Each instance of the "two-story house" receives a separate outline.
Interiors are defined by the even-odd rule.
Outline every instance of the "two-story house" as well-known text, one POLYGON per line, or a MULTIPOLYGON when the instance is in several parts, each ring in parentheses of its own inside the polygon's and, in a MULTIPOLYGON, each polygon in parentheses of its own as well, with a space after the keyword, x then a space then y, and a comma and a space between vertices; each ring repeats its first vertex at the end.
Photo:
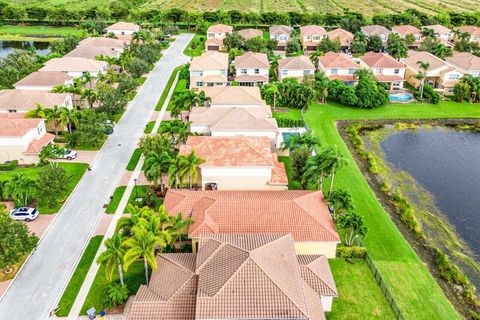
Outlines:
POLYGON ((403 84, 405 79, 405 73, 406 67, 400 62, 389 55, 384 53, 368 52, 364 56, 360 57, 360 66, 370 69, 375 76, 379 82, 387 83, 389 87, 389 90, 399 90, 403 88, 403 84))
POLYGON ((233 27, 228 25, 220 24, 210 26, 207 30, 207 37, 205 45, 207 51, 222 51, 224 48, 223 43, 223 39, 229 34, 233 32, 233 27))
POLYGON ((278 75, 278 79, 281 81, 286 78, 295 78, 299 80, 303 80, 304 76, 309 75, 313 75, 315 71, 315 67, 309 58, 309 57, 301 55, 303 56, 298 56, 286 58, 282 59, 278 61, 278 69, 277 71, 278 75))
POLYGON ((322 40, 327 38, 328 34, 326 30, 322 27, 314 25, 310 25, 308 26, 304 26, 300 27, 300 40, 302 44, 303 50, 307 52, 310 51, 315 51, 322 40))
POLYGON ((384 27, 379 25, 369 25, 367 26, 363 26, 362 25, 361 30, 365 35, 366 37, 375 36, 379 36, 382 41, 384 47, 386 46, 388 39, 388 38, 391 33, 391 31, 384 27))
POLYGON ((349 85, 354 85, 357 81, 354 76, 355 71, 361 68, 358 64, 353 61, 351 57, 342 53, 328 52, 323 56, 319 57, 319 69, 323 71, 327 77, 331 80, 339 79, 349 85))
POLYGON ((129 42, 125 40, 121 39, 116 39, 105 37, 89 37, 80 41, 77 47, 87 47, 92 48, 90 47, 103 48, 108 48, 112 49, 121 53, 129 42))
MULTIPOLYGON (((460 33, 464 33, 468 34, 468 40, 473 43, 480 44, 480 27, 476 26, 464 26, 456 28, 458 29, 455 30, 460 33)), ((457 35, 455 35, 455 41, 459 40, 457 35)))
POLYGON ((64 85, 73 85, 73 77, 69 76, 66 72, 46 72, 38 71, 29 74, 24 78, 18 81, 13 85, 15 89, 22 90, 30 90, 51 91, 55 86, 64 85))
POLYGON ((269 79, 269 72, 270 64, 267 55, 264 53, 251 52, 247 52, 242 55, 235 57, 235 68, 236 72, 235 81, 241 86, 257 86, 263 84, 267 84, 269 79))
POLYGON ((229 86, 225 87, 216 86, 212 87, 202 87, 200 90, 205 92, 205 96, 211 98, 206 104, 207 107, 214 108, 233 108, 231 107, 250 108, 263 107, 267 105, 261 96, 260 87, 229 86))
POLYGON ((248 28, 249 29, 244 29, 240 30, 237 32, 243 39, 248 40, 258 37, 263 37, 263 31, 258 29, 248 28))
POLYGON ((0 164, 9 161, 18 160, 20 164, 24 165, 29 164, 34 164, 38 162, 39 158, 38 156, 43 147, 47 145, 53 141, 54 135, 47 133, 44 119, 37 119, 23 118, 23 115, 0 113, 0 164))
POLYGON ((0 113, 4 112, 15 113, 24 113, 36 109, 38 104, 45 108, 51 108, 55 106, 73 108, 72 95, 68 93, 52 93, 47 91, 35 90, 6 89, 0 91, 0 113))
POLYGON ((425 51, 418 51, 408 50, 408 57, 402 60, 406 67, 405 80, 417 89, 421 85, 421 80, 417 79, 417 76, 420 72, 425 73, 425 83, 433 87, 434 90, 443 95, 453 95, 453 88, 459 81, 463 74, 461 71, 444 61, 433 55, 425 51), (423 70, 420 64, 421 62, 430 64, 427 70, 423 70))
POLYGON ((392 33, 395 33, 399 35, 401 39, 406 39, 408 36, 413 37, 414 41, 413 43, 409 44, 408 45, 409 48, 418 48, 422 40, 422 34, 421 30, 414 26, 410 25, 399 25, 397 26, 392 27, 392 33))
POLYGON ((474 77, 480 77, 480 57, 476 56, 469 52, 456 52, 450 57, 445 57, 446 62, 460 71, 465 75, 468 74, 474 77))
POLYGON ((275 26, 270 26, 269 31, 270 39, 277 41, 277 46, 276 50, 279 51, 284 51, 286 48, 287 44, 290 39, 290 36, 293 30, 293 28, 289 26, 281 25, 277 25, 275 26))
POLYGON ((229 65, 228 54, 215 51, 208 51, 199 56, 193 58, 189 68, 190 74, 190 89, 195 89, 203 87, 226 86, 228 81, 228 71, 229 65))
POLYGON ((107 62, 84 58, 74 57, 63 57, 61 58, 54 58, 46 62, 44 66, 38 71, 45 72, 66 72, 70 77, 77 78, 82 77, 85 73, 89 73, 92 77, 96 77, 100 74, 104 74, 106 71, 109 65, 107 62))
POLYGON ((118 22, 114 24, 109 26, 105 29, 105 30, 107 34, 112 33, 118 36, 132 35, 136 32, 140 32, 140 26, 134 23, 124 22, 118 22))
POLYGON ((354 35, 350 32, 340 28, 336 28, 328 32, 328 38, 334 41, 338 40, 340 42, 341 46, 341 51, 346 52, 350 50, 351 44, 354 39, 354 35))
POLYGON ((437 40, 444 45, 449 48, 453 48, 454 46, 450 41, 452 40, 453 34, 452 30, 446 27, 436 24, 438 25, 430 25, 422 27, 422 29, 423 33, 427 33, 425 32, 429 30, 437 40))

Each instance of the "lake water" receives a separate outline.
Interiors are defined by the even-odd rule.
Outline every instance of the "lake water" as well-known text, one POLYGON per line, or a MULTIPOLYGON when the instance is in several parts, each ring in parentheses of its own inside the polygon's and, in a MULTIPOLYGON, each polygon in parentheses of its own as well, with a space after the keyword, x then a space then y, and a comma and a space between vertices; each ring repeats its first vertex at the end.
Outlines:
POLYGON ((480 133, 456 130, 440 127, 436 127, 432 129, 421 128, 414 131, 410 130, 400 131, 388 136, 379 144, 385 155, 385 159, 399 169, 408 173, 416 179, 427 190, 434 195, 437 207, 445 214, 449 221, 455 228, 459 236, 464 239, 477 256, 480 257, 480 133))
POLYGON ((16 49, 23 49, 34 48, 38 55, 48 55, 51 51, 49 42, 20 41, 0 41, 0 59, 5 57, 16 49))

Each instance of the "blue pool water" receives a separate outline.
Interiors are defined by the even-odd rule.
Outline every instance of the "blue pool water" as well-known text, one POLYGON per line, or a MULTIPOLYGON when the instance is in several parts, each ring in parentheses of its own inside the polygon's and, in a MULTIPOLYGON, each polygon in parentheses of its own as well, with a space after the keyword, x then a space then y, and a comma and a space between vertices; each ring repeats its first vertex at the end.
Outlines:
POLYGON ((300 133, 296 132, 282 132, 283 141, 285 142, 288 141, 289 137, 292 136, 300 136, 300 133))
POLYGON ((389 96, 389 100, 392 102, 407 102, 413 100, 413 94, 409 93, 396 93, 394 94, 390 94, 389 96))

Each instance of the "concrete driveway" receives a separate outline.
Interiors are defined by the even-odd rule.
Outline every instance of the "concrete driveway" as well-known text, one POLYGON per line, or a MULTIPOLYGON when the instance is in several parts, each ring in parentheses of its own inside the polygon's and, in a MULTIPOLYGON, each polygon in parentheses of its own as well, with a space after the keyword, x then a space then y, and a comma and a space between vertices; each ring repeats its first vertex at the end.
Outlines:
POLYGON ((183 55, 183 51, 193 36, 192 34, 183 34, 165 51, 161 60, 159 61, 117 126, 115 131, 108 139, 91 165, 93 170, 87 172, 62 209, 35 251, 14 280, 0 302, 0 319, 19 320, 36 320, 47 319, 61 296, 103 211, 102 205, 107 202, 123 172, 163 91, 174 68, 191 60, 183 55))

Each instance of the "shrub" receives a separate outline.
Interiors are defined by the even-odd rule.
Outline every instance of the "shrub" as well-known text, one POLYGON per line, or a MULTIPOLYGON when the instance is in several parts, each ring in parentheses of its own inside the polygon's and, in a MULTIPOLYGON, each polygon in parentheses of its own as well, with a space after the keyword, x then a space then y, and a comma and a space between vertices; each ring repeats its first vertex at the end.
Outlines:
POLYGON ((278 126, 283 128, 288 127, 303 127, 304 125, 303 120, 296 119, 280 118, 276 120, 278 121, 277 122, 278 126))
POLYGON ((103 305, 107 308, 111 308, 119 305, 123 303, 127 300, 129 296, 128 289, 126 285, 120 285, 120 283, 116 282, 112 283, 110 283, 106 289, 105 289, 103 297, 103 305))
POLYGON ((355 258, 364 259, 366 255, 366 250, 364 247, 356 246, 338 246, 336 252, 336 257, 339 258, 347 259, 347 260, 355 258))
POLYGON ((18 165, 18 160, 13 160, 3 164, 0 164, 0 171, 11 171, 15 169, 18 165))
POLYGON ((441 277, 448 282, 460 285, 465 285, 469 282, 466 277, 456 265, 452 264, 448 256, 439 249, 437 247, 435 250, 435 262, 438 268, 441 277))

